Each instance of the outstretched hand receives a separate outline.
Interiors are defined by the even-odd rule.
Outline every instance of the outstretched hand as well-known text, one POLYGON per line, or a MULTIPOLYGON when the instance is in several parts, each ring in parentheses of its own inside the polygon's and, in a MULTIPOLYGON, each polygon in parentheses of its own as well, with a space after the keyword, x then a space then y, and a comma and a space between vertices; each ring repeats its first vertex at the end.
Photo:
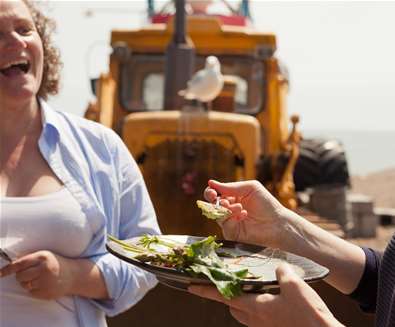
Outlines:
POLYGON ((226 183, 221 183, 210 179, 207 187, 204 192, 204 196, 208 202, 214 202, 219 195, 221 197, 220 204, 232 211, 232 215, 226 219, 218 222, 222 227, 225 238, 232 240, 256 244, 278 248, 281 248, 280 244, 281 234, 283 232, 284 218, 287 209, 280 204, 258 181, 250 181, 226 183))
POLYGON ((280 295, 273 295, 268 293, 264 294, 246 294, 231 300, 227 300, 221 296, 219 292, 213 287, 205 286, 193 286, 189 287, 189 291, 196 295, 223 303, 229 306, 232 316, 241 323, 250 327, 259 327, 257 326, 274 327, 300 326, 309 327, 337 327, 344 326, 335 319, 325 304, 316 292, 296 274, 290 266, 284 264, 277 268, 276 273, 280 288, 280 295))

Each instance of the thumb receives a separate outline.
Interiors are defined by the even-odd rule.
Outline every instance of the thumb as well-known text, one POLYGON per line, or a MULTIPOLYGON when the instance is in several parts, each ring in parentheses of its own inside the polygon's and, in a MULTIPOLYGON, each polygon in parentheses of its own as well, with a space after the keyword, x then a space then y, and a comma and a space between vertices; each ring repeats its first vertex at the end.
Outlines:
POLYGON ((276 275, 281 291, 284 292, 294 291, 298 289, 302 281, 302 280, 290 265, 285 263, 281 263, 276 270, 276 275))
POLYGON ((220 194, 223 196, 227 196, 242 197, 246 196, 252 192, 255 191, 256 187, 256 182, 252 181, 234 182, 226 183, 222 183, 215 180, 209 180, 208 183, 209 187, 215 190, 220 194))

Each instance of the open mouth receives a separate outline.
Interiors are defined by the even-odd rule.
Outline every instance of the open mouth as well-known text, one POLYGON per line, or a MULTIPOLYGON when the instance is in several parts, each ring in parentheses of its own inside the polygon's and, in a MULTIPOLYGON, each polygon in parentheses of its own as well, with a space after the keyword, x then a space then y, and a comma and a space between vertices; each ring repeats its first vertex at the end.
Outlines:
POLYGON ((22 62, 17 62, 11 63, 6 66, 5 67, 0 69, 0 73, 8 77, 14 76, 23 73, 21 74, 25 74, 29 71, 30 67, 30 63, 27 61, 20 61, 22 62))

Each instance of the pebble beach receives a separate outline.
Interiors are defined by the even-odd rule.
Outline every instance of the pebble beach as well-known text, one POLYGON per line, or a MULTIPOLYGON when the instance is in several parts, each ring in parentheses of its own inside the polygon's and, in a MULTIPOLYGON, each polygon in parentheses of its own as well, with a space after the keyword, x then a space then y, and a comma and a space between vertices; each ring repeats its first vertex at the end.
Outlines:
MULTIPOLYGON (((375 207, 388 208, 395 208, 395 167, 387 169, 361 176, 353 176, 351 180, 352 182, 352 187, 351 192, 369 196, 373 201, 375 207)), ((395 232, 395 224, 384 226, 379 225, 377 229, 377 234, 375 238, 361 238, 349 239, 354 243, 374 248, 379 250, 383 250, 395 232)))

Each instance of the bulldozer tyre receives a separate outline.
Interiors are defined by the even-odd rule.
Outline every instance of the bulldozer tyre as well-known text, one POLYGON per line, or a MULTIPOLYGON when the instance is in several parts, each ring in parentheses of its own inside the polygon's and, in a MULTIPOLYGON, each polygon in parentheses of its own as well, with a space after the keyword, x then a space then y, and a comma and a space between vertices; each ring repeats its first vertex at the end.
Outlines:
POLYGON ((326 185, 349 186, 350 181, 346 157, 344 149, 341 143, 336 140, 312 139, 305 139, 301 141, 299 157, 295 167, 294 176, 295 187, 296 191, 304 191, 306 188, 326 185))

